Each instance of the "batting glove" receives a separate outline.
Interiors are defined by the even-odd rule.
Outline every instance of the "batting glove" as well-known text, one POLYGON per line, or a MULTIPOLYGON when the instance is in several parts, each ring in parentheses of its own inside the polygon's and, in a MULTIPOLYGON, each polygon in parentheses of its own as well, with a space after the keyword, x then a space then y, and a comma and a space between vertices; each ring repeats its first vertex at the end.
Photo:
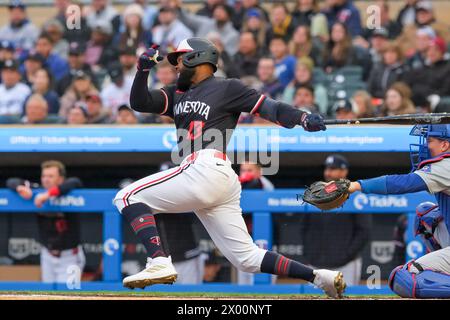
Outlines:
POLYGON ((323 130, 324 131, 326 130, 326 126, 325 126, 323 117, 322 116, 318 114, 314 114, 304 113, 301 117, 300 125, 304 128, 305 131, 307 131, 311 132, 323 130))
POLYGON ((157 45, 153 44, 150 48, 145 51, 139 58, 137 66, 137 70, 147 72, 151 69, 158 63, 164 59, 164 57, 160 56, 159 55, 159 45, 157 45))

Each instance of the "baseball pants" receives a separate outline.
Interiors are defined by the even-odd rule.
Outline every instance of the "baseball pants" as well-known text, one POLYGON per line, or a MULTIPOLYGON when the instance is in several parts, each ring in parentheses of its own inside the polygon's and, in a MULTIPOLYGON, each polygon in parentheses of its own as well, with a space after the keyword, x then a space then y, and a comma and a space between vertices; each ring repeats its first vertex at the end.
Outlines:
POLYGON ((67 283, 69 277, 73 276, 73 272, 72 267, 78 267, 80 271, 80 277, 85 265, 85 256, 83 250, 80 245, 75 253, 73 249, 61 251, 59 258, 52 255, 47 248, 43 247, 41 251, 41 277, 43 282, 48 283, 67 283))
POLYGON ((448 231, 444 222, 440 222, 437 227, 434 233, 435 237, 441 245, 442 249, 431 252, 415 260, 425 269, 430 269, 434 271, 450 274, 450 235, 448 231))
POLYGON ((260 272, 261 263, 267 250, 257 248, 248 232, 242 214, 240 203, 241 186, 238 177, 232 168, 229 159, 222 153, 213 149, 205 149, 194 153, 184 159, 180 166, 148 176, 134 183, 119 191, 113 202, 120 211, 126 206, 136 203, 144 203, 153 209, 153 213, 172 213, 195 212, 217 247, 232 264, 240 270, 253 273, 260 272))
POLYGON ((201 284, 203 281, 205 262, 205 258, 202 254, 194 258, 187 260, 178 262, 174 262, 173 264, 178 273, 177 284, 201 284))

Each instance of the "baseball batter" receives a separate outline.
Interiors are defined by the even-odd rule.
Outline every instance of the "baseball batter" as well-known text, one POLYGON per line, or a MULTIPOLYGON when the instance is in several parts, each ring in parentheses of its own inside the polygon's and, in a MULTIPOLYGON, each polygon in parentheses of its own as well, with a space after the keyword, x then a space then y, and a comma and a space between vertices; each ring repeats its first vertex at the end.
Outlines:
POLYGON ((157 283, 173 283, 177 277, 177 272, 162 248, 153 215, 157 213, 194 211, 205 227, 215 244, 228 260, 240 270, 253 273, 263 272, 303 279, 315 284, 331 297, 340 297, 345 289, 345 283, 341 272, 322 269, 315 270, 276 253, 262 249, 255 245, 248 232, 242 216, 240 205, 241 185, 225 152, 232 131, 236 126, 241 112, 248 112, 288 128, 299 125, 308 131, 326 130, 321 116, 300 111, 289 105, 270 99, 243 85, 239 80, 214 77, 219 54, 212 42, 199 38, 191 38, 182 41, 175 52, 170 53, 166 59, 175 67, 179 76, 176 84, 157 90, 148 90, 147 83, 150 69, 163 59, 159 54, 157 46, 152 46, 139 59, 138 68, 131 91, 130 105, 138 112, 157 113, 173 118, 177 129, 178 149, 184 159, 179 166, 144 178, 119 191, 114 200, 115 205, 127 220, 146 248, 148 255, 146 269, 123 280, 124 287, 140 288, 157 283))
POLYGON ((387 194, 400 194, 423 191, 427 191, 436 197, 437 205, 430 202, 421 203, 416 210, 417 215, 415 224, 416 234, 422 236, 427 247, 430 252, 417 260, 408 263, 393 270, 390 277, 390 288, 402 297, 437 298, 450 297, 450 237, 449 233, 450 227, 450 125, 417 125, 411 130, 411 135, 420 136, 421 141, 419 145, 413 144, 411 150, 417 147, 417 152, 412 152, 413 173, 398 175, 389 175, 350 183, 350 192, 360 191, 364 193, 387 194))

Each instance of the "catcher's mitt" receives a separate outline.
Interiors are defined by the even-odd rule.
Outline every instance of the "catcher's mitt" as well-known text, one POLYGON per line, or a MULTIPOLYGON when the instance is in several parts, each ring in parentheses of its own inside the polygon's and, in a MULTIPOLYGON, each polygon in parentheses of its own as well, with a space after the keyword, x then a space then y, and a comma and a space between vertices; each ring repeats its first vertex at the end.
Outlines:
POLYGON ((336 181, 327 182, 319 181, 315 182, 308 187, 305 191, 303 195, 303 201, 313 205, 323 210, 330 210, 342 206, 348 198, 349 194, 350 180, 344 179, 340 179, 336 181))

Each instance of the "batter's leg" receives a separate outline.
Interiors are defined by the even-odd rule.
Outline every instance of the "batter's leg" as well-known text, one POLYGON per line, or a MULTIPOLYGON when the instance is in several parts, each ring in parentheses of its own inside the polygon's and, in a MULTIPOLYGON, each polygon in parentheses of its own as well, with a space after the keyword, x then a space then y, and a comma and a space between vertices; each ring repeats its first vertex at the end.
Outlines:
POLYGON ((217 247, 228 260, 241 271, 255 273, 261 272, 285 276, 302 279, 315 284, 324 290, 329 296, 336 297, 340 297, 345 289, 342 273, 336 271, 324 270, 314 270, 296 261, 289 259, 284 256, 277 253, 261 249, 253 241, 246 227, 239 204, 239 197, 233 201, 213 208, 205 209, 196 211, 197 215, 205 227, 217 247))
POLYGON ((142 288, 148 285, 159 283, 173 283, 178 276, 170 259, 163 250, 154 217, 154 213, 169 212, 173 213, 182 212, 191 212, 201 208, 207 207, 223 198, 227 188, 227 177, 220 170, 212 169, 203 163, 201 158, 194 163, 187 161, 176 167, 144 178, 119 191, 113 202, 129 223, 147 250, 148 258, 145 270, 137 274, 124 279, 124 285, 131 288, 137 287, 142 288))

